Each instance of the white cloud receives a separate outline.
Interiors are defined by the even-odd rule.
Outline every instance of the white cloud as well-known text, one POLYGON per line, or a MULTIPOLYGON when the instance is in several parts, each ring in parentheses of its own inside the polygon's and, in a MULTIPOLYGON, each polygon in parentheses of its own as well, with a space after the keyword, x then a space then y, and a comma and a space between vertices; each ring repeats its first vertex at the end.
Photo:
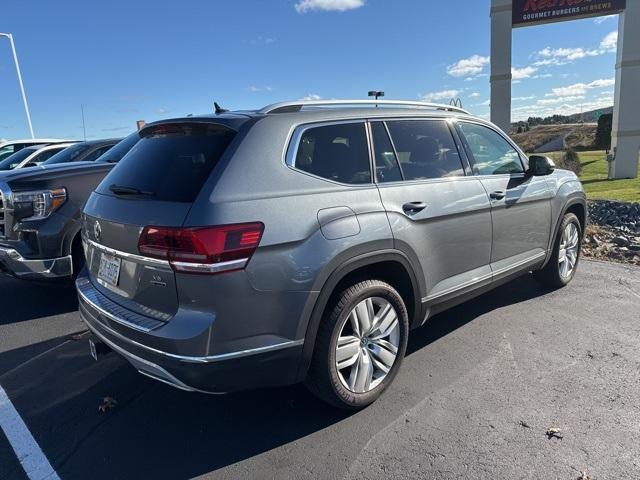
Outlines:
POLYGON ((615 84, 615 78, 612 78, 608 79, 602 79, 596 80, 588 84, 589 88, 602 88, 612 86, 616 85, 615 84))
POLYGON ((460 94, 460 90, 455 90, 446 90, 435 92, 428 93, 420 96, 420 100, 427 102, 432 102, 438 100, 449 100, 456 97, 460 94))
POLYGON ((601 40, 599 48, 586 49, 581 47, 569 48, 555 48, 547 47, 533 54, 537 60, 532 65, 538 67, 545 66, 561 66, 583 58, 599 56, 611 52, 616 52, 618 32, 611 32, 601 40))
POLYGON ((563 115, 569 115, 592 110, 609 107, 613 104, 613 98, 608 97, 604 98, 599 98, 593 101, 578 101, 574 103, 568 102, 569 103, 541 105, 536 102, 536 104, 526 105, 512 108, 512 113, 513 121, 525 120, 529 117, 533 116, 538 117, 544 117, 559 113, 563 115))
POLYGON ((580 100, 586 97, 583 95, 577 95, 575 96, 557 97, 553 98, 549 98, 541 99, 536 102, 539 105, 552 105, 559 104, 570 101, 580 100))
POLYGON ((251 92, 261 92, 265 91, 268 92, 272 91, 272 87, 270 86, 260 86, 252 85, 248 87, 247 90, 251 92))
POLYGON ((490 56, 481 56, 476 54, 468 58, 462 59, 455 63, 447 67, 447 72, 450 76, 457 77, 468 77, 482 73, 485 67, 490 63, 490 56))
POLYGON ((294 6, 298 13, 305 13, 309 11, 339 11, 341 12, 359 8, 365 5, 365 0, 299 0, 294 6))
POLYGON ((554 96, 557 97, 567 97, 582 96, 586 95, 587 91, 591 89, 606 88, 615 85, 615 81, 614 77, 609 79, 601 79, 595 80, 587 84, 585 83, 578 83, 563 87, 552 88, 552 93, 545 94, 548 97, 554 96))
POLYGON ((473 105, 476 106, 490 106, 491 102, 490 103, 490 99, 487 100, 479 104, 473 105))
POLYGON ((532 96, 524 96, 516 97, 512 97, 512 101, 525 101, 534 99, 537 97, 534 95, 530 95, 532 96))
POLYGON ((480 93, 478 92, 474 92, 469 95, 470 98, 475 98, 480 96, 480 93))
POLYGON ((512 80, 520 80, 530 78, 538 69, 532 66, 528 66, 523 68, 518 68, 512 67, 511 72, 512 70, 512 80))
POLYGON ((601 49, 607 52, 615 51, 617 48, 618 37, 618 33, 619 32, 615 31, 610 33, 604 37, 600 44, 601 49))
POLYGON ((615 15, 608 15, 606 16, 598 17, 594 19, 594 23, 599 25, 608 20, 613 19, 617 16, 615 15))
POLYGON ((592 49, 586 50, 582 48, 560 48, 552 49, 549 46, 535 54, 540 59, 533 63, 534 66, 547 66, 552 65, 557 66, 564 65, 570 62, 587 57, 597 56, 605 53, 598 50, 594 50, 592 49))
POLYGON ((313 94, 311 93, 299 99, 305 101, 321 100, 322 98, 322 97, 316 94, 313 94))

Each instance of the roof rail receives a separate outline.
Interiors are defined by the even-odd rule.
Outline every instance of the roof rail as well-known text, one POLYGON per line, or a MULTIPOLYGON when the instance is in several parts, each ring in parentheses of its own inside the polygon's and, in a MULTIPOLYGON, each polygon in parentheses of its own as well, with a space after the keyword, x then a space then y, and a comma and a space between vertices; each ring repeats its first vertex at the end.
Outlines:
POLYGON ((280 113, 291 113, 301 111, 304 107, 345 106, 397 106, 418 108, 433 109, 468 114, 469 112, 457 106, 415 101, 375 100, 360 100, 305 100, 282 102, 272 104, 264 107, 256 112, 261 114, 280 113))

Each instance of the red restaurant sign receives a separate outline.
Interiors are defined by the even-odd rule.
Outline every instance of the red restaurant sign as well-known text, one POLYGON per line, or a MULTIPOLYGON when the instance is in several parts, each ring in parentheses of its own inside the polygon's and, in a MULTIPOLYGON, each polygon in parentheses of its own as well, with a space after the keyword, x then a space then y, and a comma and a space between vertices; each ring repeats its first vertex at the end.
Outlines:
POLYGON ((619 13, 625 9, 626 5, 626 0, 513 0, 512 10, 513 14, 512 23, 514 27, 526 26, 536 24, 570 20, 578 18, 590 17, 614 14, 619 13))

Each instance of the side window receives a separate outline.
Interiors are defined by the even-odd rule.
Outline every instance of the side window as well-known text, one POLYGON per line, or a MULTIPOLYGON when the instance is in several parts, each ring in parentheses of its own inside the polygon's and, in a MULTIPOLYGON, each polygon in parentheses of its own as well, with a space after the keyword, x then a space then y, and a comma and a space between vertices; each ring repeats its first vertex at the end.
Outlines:
POLYGON ((15 146, 13 145, 7 145, 7 146, 0 148, 0 160, 1 160, 13 154, 15 150, 14 151, 15 146))
POLYGON ((32 166, 39 165, 47 160, 60 151, 59 149, 50 149, 52 150, 47 150, 43 152, 38 155, 33 159, 30 161, 28 166, 32 166))
POLYGON ((389 121, 387 125, 397 153, 402 173, 405 180, 431 179, 436 178, 459 176, 464 176, 464 171, 461 159, 448 126, 443 120, 408 120, 406 121, 389 121))
POLYGON ((91 162, 95 161, 112 147, 112 145, 108 145, 110 146, 105 146, 97 149, 92 152, 81 160, 87 162, 91 162))
POLYGON ((350 184, 365 184, 371 182, 371 176, 368 149, 364 123, 347 123, 309 128, 303 132, 299 143, 295 161, 295 168, 334 181, 350 184))
POLYGON ((402 181, 402 173, 399 167, 394 150, 383 122, 374 122, 371 124, 375 153, 375 164, 377 181, 380 183, 402 181))
POLYGON ((466 141, 465 146, 467 152, 473 163, 474 172, 479 175, 489 175, 523 173, 524 171, 520 157, 518 153, 503 137, 493 130, 485 126, 477 124, 464 122, 460 122, 459 126, 464 135, 466 141))

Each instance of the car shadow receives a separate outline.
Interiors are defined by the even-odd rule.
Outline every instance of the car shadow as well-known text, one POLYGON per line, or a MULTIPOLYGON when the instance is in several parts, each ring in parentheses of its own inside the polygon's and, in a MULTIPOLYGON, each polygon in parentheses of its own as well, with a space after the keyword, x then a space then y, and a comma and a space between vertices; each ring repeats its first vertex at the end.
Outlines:
MULTIPOLYGON (((0 376, 0 382, 54 468, 63 479, 158 478, 187 479, 211 472, 297 440, 348 418, 352 414, 331 408, 315 398, 301 385, 221 395, 210 395, 184 392, 143 376, 117 355, 109 354, 98 362, 89 357, 87 341, 66 341, 61 337, 59 347, 0 376), (102 412, 98 408, 107 396, 117 401, 112 408, 102 412)), ((21 355, 20 350, 0 353, 0 365, 6 355, 21 355)))
MULTIPOLYGON (((116 354, 109 354, 97 363, 89 357, 86 341, 64 341, 60 336, 61 345, 1 376, 0 381, 41 447, 60 476, 65 479, 158 478, 185 479, 207 474, 259 456, 267 452, 346 422, 352 425, 352 413, 332 409, 314 397, 301 385, 216 396, 186 393, 142 376, 116 354), (103 412, 98 409, 105 397, 113 397, 117 403, 103 412)), ((412 354, 492 310, 534 298, 547 292, 528 275, 484 295, 436 316, 425 327, 412 331, 407 356, 412 354)), ((391 389, 378 403, 358 414, 357 421, 367 433, 360 441, 365 441, 413 406, 391 389)), ((19 349, 0 354, 0 366, 7 355, 23 355, 19 349)), ((308 440, 305 449, 313 450, 313 440, 308 440)), ((352 427, 338 426, 336 431, 352 427)), ((330 432, 319 438, 332 437, 330 432)))
POLYGON ((407 348, 406 355, 410 355, 472 321, 482 315, 499 308, 529 300, 546 294, 551 291, 535 280, 532 275, 528 274, 520 277, 497 288, 434 316, 428 319, 425 325, 411 332, 407 348))
POLYGON ((0 325, 4 325, 72 312, 78 309, 77 295, 71 283, 53 283, 35 282, 15 279, 7 276, 0 276, 0 325))

